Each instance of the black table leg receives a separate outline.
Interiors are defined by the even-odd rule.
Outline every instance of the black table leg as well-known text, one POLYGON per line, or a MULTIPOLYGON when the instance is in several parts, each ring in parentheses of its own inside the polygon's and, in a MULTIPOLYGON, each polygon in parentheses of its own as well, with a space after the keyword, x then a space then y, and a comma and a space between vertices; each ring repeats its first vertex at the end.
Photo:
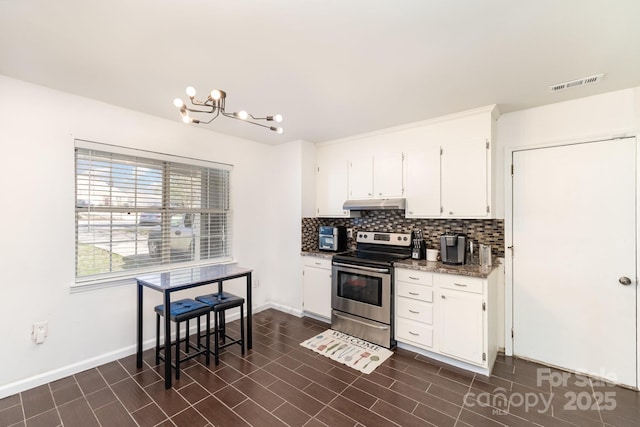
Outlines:
POLYGON ((252 350, 252 275, 250 271, 246 276, 247 284, 247 313, 246 317, 247 325, 247 350, 252 350))
POLYGON ((165 384, 165 389, 170 389, 172 385, 171 366, 171 332, 170 299, 170 292, 166 290, 164 292, 164 342, 165 384))
POLYGON ((138 369, 142 368, 142 334, 143 328, 142 320, 143 292, 143 287, 139 282, 137 285, 137 346, 136 365, 138 369))

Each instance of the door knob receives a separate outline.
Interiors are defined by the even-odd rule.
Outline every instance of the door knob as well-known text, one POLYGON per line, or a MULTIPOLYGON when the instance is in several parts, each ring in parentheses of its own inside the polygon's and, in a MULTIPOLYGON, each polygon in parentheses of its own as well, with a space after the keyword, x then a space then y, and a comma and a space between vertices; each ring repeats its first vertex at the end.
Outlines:
POLYGON ((621 284, 627 286, 632 284, 631 279, 625 276, 619 278, 619 281, 621 284))

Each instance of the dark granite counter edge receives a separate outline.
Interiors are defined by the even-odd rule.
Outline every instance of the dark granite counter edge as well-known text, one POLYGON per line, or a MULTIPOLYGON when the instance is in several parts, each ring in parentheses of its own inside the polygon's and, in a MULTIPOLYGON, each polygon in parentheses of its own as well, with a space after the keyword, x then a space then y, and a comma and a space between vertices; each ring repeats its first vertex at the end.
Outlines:
POLYGON ((327 259, 331 259, 335 253, 334 252, 316 251, 301 251, 301 255, 304 256, 310 256, 322 258, 327 259))
POLYGON ((478 265, 446 265, 439 261, 413 260, 410 259, 406 260, 398 261, 394 263, 395 267, 436 273, 449 274, 472 277, 487 278, 494 269, 498 268, 499 264, 497 259, 492 262, 492 266, 487 268, 483 268, 478 265))
MULTIPOLYGON (((413 260, 409 259, 395 262, 394 267, 403 268, 445 274, 451 274, 472 277, 487 278, 494 269, 498 268, 499 264, 498 260, 494 258, 492 267, 484 269, 477 265, 446 265, 439 261, 413 260)), ((301 256, 310 256, 327 259, 331 259, 335 253, 322 251, 301 251, 301 256)))

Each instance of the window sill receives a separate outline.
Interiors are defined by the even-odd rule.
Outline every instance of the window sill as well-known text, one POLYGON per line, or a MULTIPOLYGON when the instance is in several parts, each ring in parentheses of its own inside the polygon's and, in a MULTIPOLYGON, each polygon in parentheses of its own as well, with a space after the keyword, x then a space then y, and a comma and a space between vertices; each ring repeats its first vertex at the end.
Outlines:
POLYGON ((222 264, 236 264, 237 260, 231 259, 225 261, 206 263, 200 263, 181 266, 179 267, 175 266, 171 268, 157 269, 146 271, 140 271, 134 274, 108 278, 80 279, 70 286, 70 292, 71 294, 125 285, 136 285, 136 277, 147 274, 186 269, 195 267, 222 264))

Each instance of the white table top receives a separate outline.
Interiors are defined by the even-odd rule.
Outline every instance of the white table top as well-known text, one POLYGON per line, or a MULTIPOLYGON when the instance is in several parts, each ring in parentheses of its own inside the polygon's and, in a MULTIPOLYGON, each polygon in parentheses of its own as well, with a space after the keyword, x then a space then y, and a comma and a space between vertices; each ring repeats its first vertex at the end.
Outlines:
POLYGON ((155 273, 136 277, 137 282, 147 287, 156 289, 160 291, 165 290, 174 290, 196 286, 202 284, 209 283, 241 277, 250 273, 253 270, 230 264, 216 264, 218 265, 204 266, 178 270, 174 270, 162 273, 155 273))

